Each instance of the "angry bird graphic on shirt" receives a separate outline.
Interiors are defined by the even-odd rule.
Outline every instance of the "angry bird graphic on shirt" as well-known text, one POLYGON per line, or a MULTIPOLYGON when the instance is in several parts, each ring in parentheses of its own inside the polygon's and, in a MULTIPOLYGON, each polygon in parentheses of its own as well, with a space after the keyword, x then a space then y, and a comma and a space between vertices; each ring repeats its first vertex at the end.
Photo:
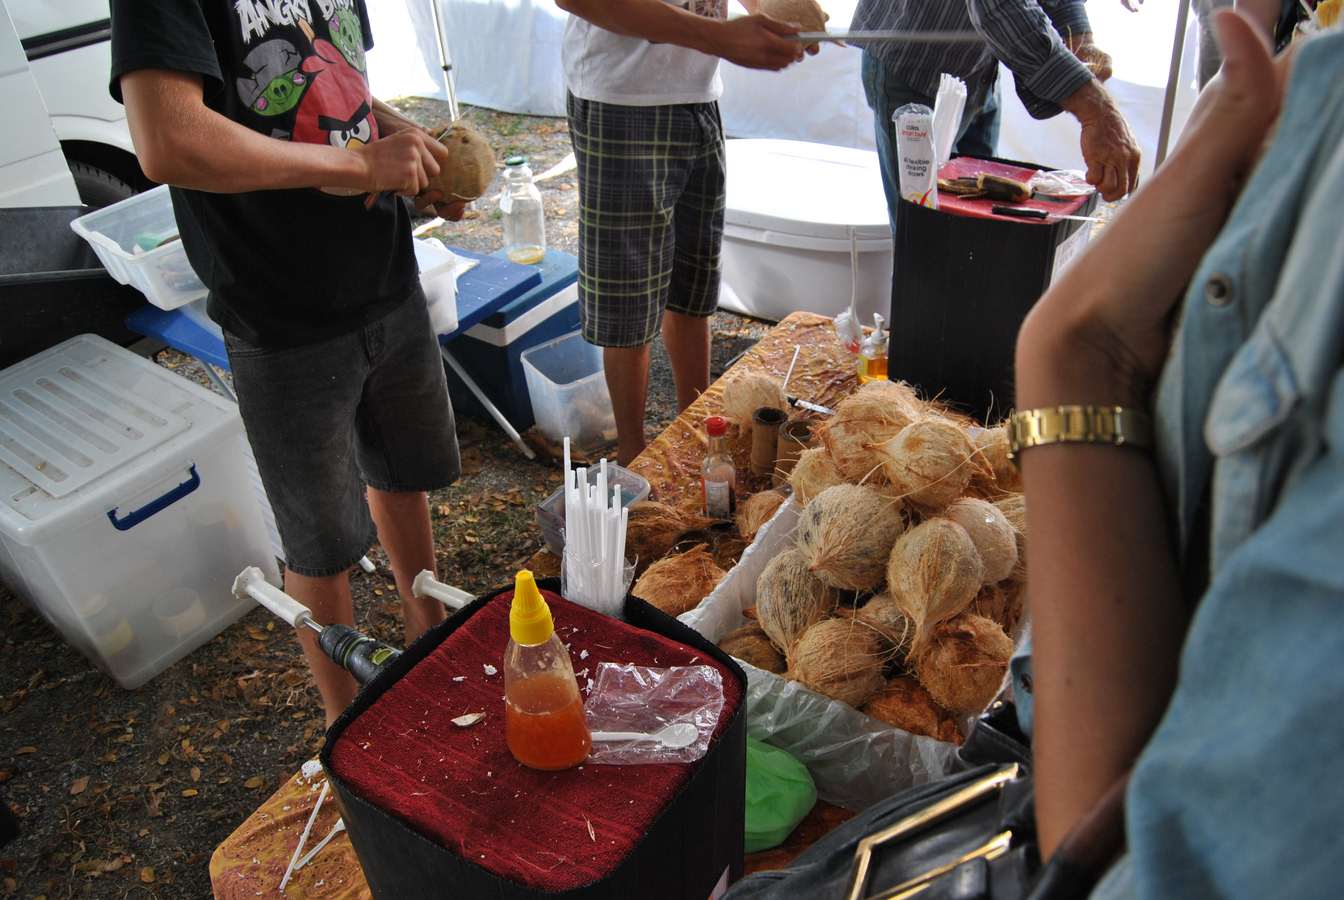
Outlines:
POLYGON ((372 98, 365 76, 352 66, 343 52, 331 42, 313 37, 311 29, 302 24, 312 43, 313 53, 302 61, 301 73, 309 80, 294 122, 293 140, 313 143, 328 143, 339 148, 348 148, 369 143, 378 138, 378 129, 372 113, 372 98))
POLYGON ((366 72, 366 63, 362 30, 357 16, 353 10, 341 7, 334 12, 328 23, 332 42, 338 47, 351 66, 361 72, 366 72))
POLYGON ((271 39, 250 50, 243 62, 250 74, 236 79, 236 88, 243 103, 257 114, 268 117, 280 116, 293 110, 299 103, 308 82, 308 76, 300 71, 302 59, 292 43, 282 39, 271 39))

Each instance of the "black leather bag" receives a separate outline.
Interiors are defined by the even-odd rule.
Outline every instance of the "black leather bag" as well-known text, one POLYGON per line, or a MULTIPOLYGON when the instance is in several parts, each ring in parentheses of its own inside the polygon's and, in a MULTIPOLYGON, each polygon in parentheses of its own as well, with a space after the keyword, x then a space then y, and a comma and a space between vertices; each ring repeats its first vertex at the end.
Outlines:
MULTIPOLYGON (((1035 829, 1029 749, 1011 704, 1001 703, 979 720, 958 755, 958 771, 942 779, 883 799, 821 839, 796 859, 788 869, 755 873, 736 884, 723 900, 796 900, 801 897, 852 900, 893 900, 917 895, 924 900, 1042 900, 1085 895, 1107 864, 1115 857, 1122 828, 1091 828, 1081 840, 1086 852, 1072 854, 1068 841, 1045 868, 1041 866, 1035 829)), ((1117 804, 1122 791, 1107 799, 1117 804)))

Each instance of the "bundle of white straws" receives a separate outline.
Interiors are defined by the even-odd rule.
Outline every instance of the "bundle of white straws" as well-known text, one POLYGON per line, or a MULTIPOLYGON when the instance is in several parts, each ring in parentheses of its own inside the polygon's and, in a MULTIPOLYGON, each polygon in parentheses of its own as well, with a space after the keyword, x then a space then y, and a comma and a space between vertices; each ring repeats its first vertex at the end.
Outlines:
POLYGON ((609 485, 606 459, 601 460, 595 484, 589 484, 588 470, 584 467, 571 471, 570 441, 564 438, 564 488, 565 544, 563 566, 566 597, 574 602, 611 616, 620 617, 628 584, 628 567, 625 560, 625 548, 628 512, 622 505, 620 485, 609 485))

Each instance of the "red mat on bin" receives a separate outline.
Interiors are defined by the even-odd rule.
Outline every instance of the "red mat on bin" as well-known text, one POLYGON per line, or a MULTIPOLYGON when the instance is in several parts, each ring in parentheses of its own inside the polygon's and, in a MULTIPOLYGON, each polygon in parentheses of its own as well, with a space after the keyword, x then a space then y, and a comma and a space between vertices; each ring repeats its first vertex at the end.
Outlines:
MULTIPOLYGON (((538 890, 559 891, 586 885, 608 874, 624 859, 691 775, 690 765, 607 766, 586 765, 559 773, 526 769, 513 759, 504 741, 503 672, 487 676, 484 665, 500 669, 507 640, 510 593, 504 593, 482 608, 347 727, 332 749, 331 762, 336 774, 355 792, 401 818, 418 831, 500 877, 538 890), (486 719, 468 728, 456 728, 450 719, 484 710, 486 719)), ((568 644, 581 687, 603 661, 663 667, 703 664, 718 668, 726 694, 716 739, 742 701, 740 685, 724 666, 675 641, 635 628, 546 593, 560 638, 568 644)))
MULTIPOLYGON (((984 198, 970 199, 939 190, 938 195, 939 211, 951 214, 1024 224, 1055 224, 1058 220, 1038 220, 996 215, 991 208, 996 205, 1003 205, 1041 210, 1061 215, 1077 215, 1090 195, 1065 199, 1061 201, 1036 198, 1015 202, 1009 202, 984 198)), ((973 177, 981 173, 995 175, 1029 183, 1038 170, 995 161, 963 156, 953 158, 941 167, 938 173, 940 179, 950 180, 965 176, 973 177)))

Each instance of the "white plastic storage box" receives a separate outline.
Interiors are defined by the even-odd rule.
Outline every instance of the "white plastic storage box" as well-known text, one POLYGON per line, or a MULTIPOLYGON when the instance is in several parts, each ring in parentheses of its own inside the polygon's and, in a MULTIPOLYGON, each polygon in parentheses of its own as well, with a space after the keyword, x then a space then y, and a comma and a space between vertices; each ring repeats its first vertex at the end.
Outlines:
POLYGON ((448 334, 456 330, 458 322, 456 292, 458 269, 465 269, 468 262, 452 252, 439 239, 413 239, 414 250, 420 273, 420 281, 431 313, 431 324, 437 335, 448 334))
POLYGON ((602 349, 585 341, 577 331, 535 346, 521 354, 531 404, 538 429, 550 440, 558 442, 567 436, 579 447, 592 447, 615 439, 614 413, 604 373, 602 349))
POLYGON ((276 585, 280 578, 245 462, 243 429, 236 405, 97 336, 83 334, 0 372, 0 575, 71 643, 126 688, 138 687, 225 628, 250 608, 230 594, 233 577, 246 565, 258 565, 276 585))
POLYGON ((180 240, 168 186, 162 186, 77 218, 71 222, 72 229, 90 243, 108 273, 118 282, 140 290, 153 305, 166 310, 171 310, 205 297, 207 290, 188 260, 185 248, 180 240))
POLYGON ((721 307, 774 322, 795 311, 804 310, 832 316, 848 308, 854 276, 857 280, 856 306, 863 323, 871 324, 873 312, 889 316, 892 278, 893 241, 876 152, 788 140, 744 139, 727 141, 727 201, 722 262, 721 307), (857 251, 857 265, 851 266, 851 235, 857 251))

